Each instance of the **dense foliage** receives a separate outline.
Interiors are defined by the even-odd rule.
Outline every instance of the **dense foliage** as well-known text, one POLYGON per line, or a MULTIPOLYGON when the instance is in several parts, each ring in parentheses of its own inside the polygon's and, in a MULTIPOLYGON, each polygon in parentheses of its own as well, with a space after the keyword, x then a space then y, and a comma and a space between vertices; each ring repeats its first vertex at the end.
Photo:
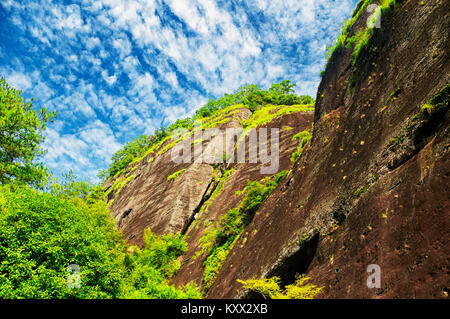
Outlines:
POLYGON ((124 247, 123 239, 115 229, 106 209, 106 204, 100 201, 90 205, 78 197, 66 198, 24 187, 11 192, 6 186, 0 190, 0 298, 99 298, 118 297, 120 293, 120 283, 123 276, 120 265, 121 246, 124 247), (71 264, 77 264, 81 269, 81 289, 70 289, 66 283, 69 274, 65 269, 71 264))
MULTIPOLYGON (((189 284, 178 289, 168 284, 169 279, 180 265, 176 258, 186 251, 186 243, 181 235, 156 236, 147 230, 144 236, 144 247, 140 249, 126 244, 122 234, 117 230, 104 199, 106 195, 101 187, 78 181, 71 171, 60 181, 54 178, 50 184, 47 169, 41 164, 35 164, 34 160, 43 154, 38 147, 44 139, 43 134, 46 124, 54 115, 44 109, 33 111, 31 102, 25 102, 20 92, 10 87, 4 79, 0 79, 0 265, 0 298, 201 298, 197 286, 189 284)), ((138 139, 122 153, 117 155, 118 163, 142 145, 164 138, 164 131, 157 131, 154 136, 138 139)), ((122 187, 128 180, 120 180, 116 188, 122 187)))
POLYGON ((259 293, 262 297, 270 299, 312 299, 322 291, 323 287, 318 287, 312 284, 304 284, 310 278, 302 276, 299 276, 293 284, 287 286, 282 290, 279 277, 273 277, 265 279, 260 279, 238 280, 239 283, 243 284, 243 288, 259 293))
POLYGON ((0 187, 0 298, 200 298, 195 286, 189 285, 180 289, 168 285, 167 281, 178 268, 180 263, 175 259, 186 251, 186 244, 180 235, 157 236, 148 231, 144 234, 144 249, 127 246, 121 233, 117 231, 104 201, 95 199, 94 193, 75 195, 78 186, 72 189, 60 188, 54 192, 44 192, 21 186, 13 191, 8 185, 0 187), (74 263, 80 270, 80 288, 70 288, 67 281, 72 274, 66 268, 74 263))
POLYGON ((44 153, 39 147, 40 143, 44 140, 43 131, 45 130, 47 122, 55 116, 55 113, 48 113, 44 107, 37 111, 33 110, 32 101, 28 101, 23 98, 21 91, 16 90, 7 84, 4 78, 0 78, 0 184, 5 184, 13 182, 19 184, 27 184, 39 187, 43 187, 48 175, 47 169, 40 163, 35 161, 44 153))

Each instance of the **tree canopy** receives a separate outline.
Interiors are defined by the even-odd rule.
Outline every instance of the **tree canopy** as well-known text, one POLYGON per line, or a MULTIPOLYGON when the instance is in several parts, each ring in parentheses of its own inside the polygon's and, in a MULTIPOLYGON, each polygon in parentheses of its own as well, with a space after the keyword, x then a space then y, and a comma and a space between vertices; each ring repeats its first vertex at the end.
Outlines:
POLYGON ((85 185, 70 178, 60 186, 53 185, 52 192, 44 192, 24 186, 20 186, 13 190, 7 185, 0 185, 0 298, 12 299, 21 298, 153 298, 200 298, 197 286, 191 284, 178 288, 168 284, 168 280, 181 265, 177 258, 186 251, 186 243, 181 235, 169 235, 157 236, 146 230, 143 248, 133 247, 126 244, 122 233, 115 228, 115 224, 104 201, 96 199, 97 194, 86 189, 85 185), (78 273, 69 270, 69 265, 77 265, 78 273), (68 283, 77 284, 72 286, 68 283))
POLYGON ((48 112, 44 107, 38 110, 33 110, 32 100, 28 101, 24 99, 21 91, 15 89, 8 85, 4 78, 0 78, 0 184, 12 183, 27 184, 39 187, 42 187, 48 173, 43 164, 36 161, 45 153, 39 147, 44 139, 43 133, 46 127, 48 121, 53 119, 56 114, 48 112))

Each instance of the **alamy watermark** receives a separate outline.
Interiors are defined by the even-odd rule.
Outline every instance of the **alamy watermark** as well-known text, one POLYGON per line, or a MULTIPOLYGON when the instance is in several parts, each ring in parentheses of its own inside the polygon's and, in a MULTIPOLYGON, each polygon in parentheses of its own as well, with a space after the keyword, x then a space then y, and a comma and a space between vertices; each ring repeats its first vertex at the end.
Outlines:
POLYGON ((80 267, 76 264, 70 264, 66 269, 66 271, 70 274, 67 279, 67 286, 71 289, 77 289, 81 287, 81 276, 80 267))
POLYGON ((370 264, 367 268, 367 272, 370 274, 368 278, 366 283, 368 288, 370 289, 375 288, 381 288, 381 268, 379 265, 375 264, 370 264))
POLYGON ((367 19, 366 22, 367 27, 372 29, 375 28, 381 28, 381 7, 378 5, 374 4, 370 4, 366 9, 367 12, 372 13, 367 19))
POLYGON ((257 129, 253 128, 245 130, 242 128, 227 128, 223 130, 216 128, 210 128, 203 130, 201 121, 196 121, 192 135, 190 131, 183 129, 179 129, 174 132, 172 139, 179 142, 172 148, 171 155, 171 160, 176 163, 206 163, 210 164, 227 163, 258 163, 263 164, 260 169, 261 174, 274 174, 278 172, 279 166, 279 128, 270 128, 270 137, 268 128, 261 128, 257 129), (210 141, 206 146, 203 145, 205 141, 210 141), (248 149, 246 146, 248 139, 248 149))

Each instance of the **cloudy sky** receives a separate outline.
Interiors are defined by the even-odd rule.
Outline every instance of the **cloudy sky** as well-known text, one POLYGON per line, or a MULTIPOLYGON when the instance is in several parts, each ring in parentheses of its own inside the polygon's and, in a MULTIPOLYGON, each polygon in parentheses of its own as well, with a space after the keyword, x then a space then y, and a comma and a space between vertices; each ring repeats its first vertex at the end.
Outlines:
POLYGON ((98 171, 107 167, 112 154, 129 140, 142 134, 150 134, 163 123, 168 124, 179 118, 190 116, 210 98, 217 98, 226 93, 231 93, 244 84, 257 84, 266 89, 272 84, 287 78, 297 83, 296 93, 314 96, 320 80, 319 74, 325 63, 324 55, 327 46, 332 44, 339 34, 343 21, 349 18, 358 0, 108 0, 52 1, 48 0, 0 0, 0 76, 4 76, 9 84, 23 91, 26 97, 35 97, 35 107, 44 106, 51 111, 58 110, 58 119, 47 128, 44 148, 49 150, 43 161, 57 176, 71 169, 81 178, 95 181, 98 171))

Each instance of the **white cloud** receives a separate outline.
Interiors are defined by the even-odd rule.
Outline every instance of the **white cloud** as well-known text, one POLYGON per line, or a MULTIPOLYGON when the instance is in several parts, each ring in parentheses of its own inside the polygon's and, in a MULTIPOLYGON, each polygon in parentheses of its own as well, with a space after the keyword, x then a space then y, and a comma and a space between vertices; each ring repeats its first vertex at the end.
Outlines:
POLYGON ((284 74, 285 74, 285 70, 283 66, 279 65, 268 65, 267 68, 267 77, 269 78, 276 79, 284 74))
POLYGON ((115 38, 112 42, 112 46, 120 53, 120 58, 122 58, 129 55, 131 52, 131 45, 127 37, 125 36, 115 38))
POLYGON ((165 79, 172 87, 173 88, 177 88, 179 85, 177 77, 175 73, 173 72, 168 72, 170 73, 166 73, 163 75, 165 79))
POLYGON ((6 80, 10 85, 16 89, 18 89, 24 91, 28 89, 32 86, 32 83, 30 79, 27 75, 20 73, 13 73, 7 76, 6 75, 6 80))
POLYGON ((106 71, 102 71, 102 76, 105 81, 111 86, 112 85, 117 82, 117 77, 116 75, 108 76, 106 71))
POLYGON ((91 50, 97 47, 100 47, 100 39, 97 37, 88 37, 85 42, 86 48, 89 50, 91 50))
POLYGON ((245 83, 254 83, 266 87, 277 80, 287 78, 297 83, 296 93, 314 95, 320 79, 319 73, 325 62, 325 49, 338 35, 341 22, 348 18, 358 0, 249 0, 243 5, 211 0, 166 0, 164 8, 159 1, 135 0, 84 0, 79 4, 66 5, 52 1, 34 0, 14 1, 6 0, 1 3, 7 14, 7 22, 19 33, 18 44, 27 50, 23 56, 18 55, 7 61, 3 60, 9 49, 0 43, 0 58, 4 63, 0 70, 11 84, 25 91, 53 110, 59 110, 59 122, 50 128, 47 144, 55 151, 48 158, 51 167, 60 171, 71 166, 86 174, 91 174, 97 168, 105 168, 105 162, 121 142, 145 132, 150 133, 159 126, 164 115, 171 122, 194 113, 212 95, 217 97, 232 92, 245 83))
POLYGON ((94 181, 96 180, 95 176, 99 169, 104 168, 109 162, 112 155, 122 147, 117 141, 109 126, 98 120, 89 123, 85 126, 79 129, 78 133, 74 134, 64 134, 52 128, 47 129, 46 134, 46 140, 43 148, 48 151, 44 158, 49 167, 54 171, 63 173, 75 168, 75 173, 82 178, 94 181), (81 170, 76 168, 84 168, 81 170))

